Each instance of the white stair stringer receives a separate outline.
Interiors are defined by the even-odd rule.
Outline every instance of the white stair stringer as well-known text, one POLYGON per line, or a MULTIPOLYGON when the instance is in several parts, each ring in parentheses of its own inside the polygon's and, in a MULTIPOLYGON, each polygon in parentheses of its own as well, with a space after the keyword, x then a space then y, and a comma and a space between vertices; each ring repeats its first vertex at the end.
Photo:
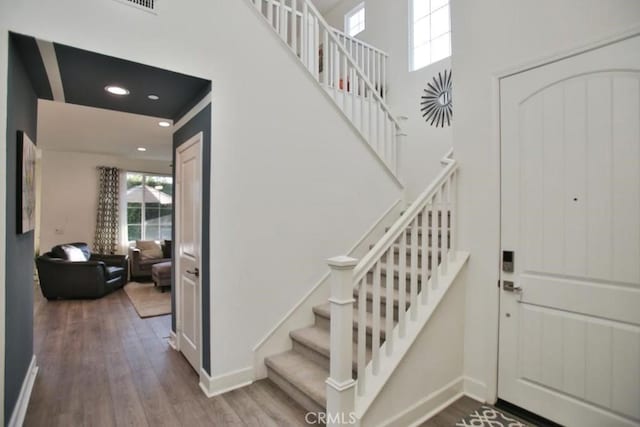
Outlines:
POLYGON ((416 320, 407 320, 405 335, 401 338, 399 324, 395 325, 393 332, 394 352, 388 357, 386 351, 386 344, 382 344, 380 350, 381 356, 380 369, 377 375, 373 375, 371 362, 367 367, 365 373, 365 379, 367 386, 367 393, 361 397, 356 394, 355 409, 356 416, 361 419, 391 376, 428 322, 469 258, 469 253, 464 251, 457 251, 455 256, 451 256, 446 273, 442 272, 442 266, 438 266, 439 274, 438 287, 434 289, 429 279, 428 298, 426 304, 421 304, 423 291, 418 294, 418 303, 419 307, 416 320))
POLYGON ((310 0, 249 0, 253 7, 266 21, 293 54, 298 58, 320 87, 333 101, 344 116, 398 182, 398 151, 401 140, 406 136, 402 130, 398 120, 384 100, 387 89, 387 54, 376 48, 353 38, 349 38, 327 24, 323 17, 310 0))

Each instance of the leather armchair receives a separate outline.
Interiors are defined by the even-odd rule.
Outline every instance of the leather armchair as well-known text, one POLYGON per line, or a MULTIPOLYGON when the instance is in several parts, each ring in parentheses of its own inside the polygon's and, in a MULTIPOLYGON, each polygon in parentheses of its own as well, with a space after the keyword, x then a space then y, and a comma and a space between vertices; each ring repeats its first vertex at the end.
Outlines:
POLYGON ((50 300, 59 298, 72 299, 86 299, 99 298, 123 286, 127 281, 128 255, 109 255, 91 254, 88 247, 85 243, 73 243, 69 245, 77 247, 90 256, 89 261, 71 262, 60 256, 60 245, 36 259, 40 285, 43 295, 50 300))
MULTIPOLYGON (((139 249, 134 246, 129 248, 129 257, 131 277, 132 279, 143 278, 147 278, 151 277, 152 267, 155 264, 172 261, 170 257, 166 258, 165 257, 159 258, 152 258, 146 259, 142 257, 140 249, 139 249)), ((164 251, 164 242, 163 244, 163 253, 164 251)))

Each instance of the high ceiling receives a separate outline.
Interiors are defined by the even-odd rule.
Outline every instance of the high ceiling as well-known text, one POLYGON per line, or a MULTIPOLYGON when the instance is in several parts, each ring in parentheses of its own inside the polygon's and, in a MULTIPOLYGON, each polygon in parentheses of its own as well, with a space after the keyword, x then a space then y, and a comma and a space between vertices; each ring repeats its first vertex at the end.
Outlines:
POLYGON ((172 128, 163 128, 158 125, 159 118, 58 102, 40 99, 38 106, 38 148, 48 150, 106 154, 125 158, 170 161, 172 157, 172 128), (136 147, 143 147, 148 150, 140 153, 136 147))
POLYGON ((60 44, 35 39, 29 36, 12 34, 12 38, 26 66, 30 78, 39 98, 105 109, 176 120, 211 88, 210 81, 169 71, 60 44), (127 89, 130 93, 125 96, 116 96, 105 91, 105 86, 116 85, 127 89), (155 95, 160 98, 156 100, 148 99, 148 95, 155 95))
POLYGON ((334 7, 342 1, 340 0, 312 0, 314 4, 321 13, 325 13, 329 11, 334 7))

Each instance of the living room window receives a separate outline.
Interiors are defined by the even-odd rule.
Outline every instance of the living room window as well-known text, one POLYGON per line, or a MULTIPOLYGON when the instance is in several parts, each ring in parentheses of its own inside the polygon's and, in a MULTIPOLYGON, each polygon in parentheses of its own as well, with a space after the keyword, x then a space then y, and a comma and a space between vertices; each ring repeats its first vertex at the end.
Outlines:
POLYGON ((352 37, 365 30, 365 3, 363 2, 356 7, 345 15, 345 32, 348 36, 352 37))
POLYGON ((414 71, 450 56, 451 54, 451 37, 450 14, 449 0, 410 0, 410 63, 409 65, 410 71, 414 71))
POLYGON ((130 242, 136 240, 170 240, 172 233, 173 180, 171 176, 154 175, 132 172, 127 172, 126 177, 127 237, 130 242))

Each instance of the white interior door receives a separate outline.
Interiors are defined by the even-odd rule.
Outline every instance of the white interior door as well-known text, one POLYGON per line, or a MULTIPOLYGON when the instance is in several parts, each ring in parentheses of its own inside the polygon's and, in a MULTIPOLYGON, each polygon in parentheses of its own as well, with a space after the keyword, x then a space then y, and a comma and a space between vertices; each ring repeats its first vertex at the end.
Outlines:
POLYGON ((183 144, 177 149, 176 164, 176 235, 177 258, 176 272, 178 285, 176 295, 177 319, 178 347, 196 371, 200 373, 201 335, 201 317, 200 313, 201 301, 200 276, 201 234, 201 158, 202 132, 183 144))
POLYGON ((502 218, 502 251, 513 251, 514 272, 501 272, 502 285, 500 307, 499 376, 498 394, 501 398, 566 426, 640 426, 640 36, 627 39, 501 80, 502 218), (515 289, 509 290, 510 281, 515 289))

